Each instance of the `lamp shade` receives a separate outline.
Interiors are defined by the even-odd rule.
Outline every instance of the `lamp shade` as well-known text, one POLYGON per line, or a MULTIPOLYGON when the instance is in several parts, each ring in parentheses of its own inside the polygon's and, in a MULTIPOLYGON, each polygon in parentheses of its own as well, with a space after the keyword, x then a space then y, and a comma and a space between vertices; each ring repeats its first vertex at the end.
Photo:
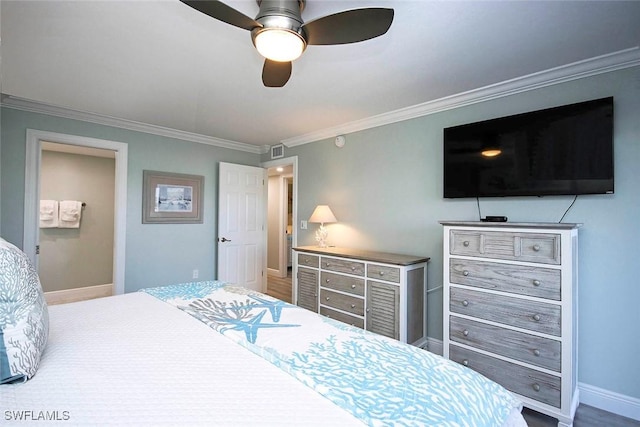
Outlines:
POLYGON ((315 209, 310 218, 309 217, 309 222, 314 223, 333 223, 338 221, 331 210, 328 205, 318 205, 315 209))

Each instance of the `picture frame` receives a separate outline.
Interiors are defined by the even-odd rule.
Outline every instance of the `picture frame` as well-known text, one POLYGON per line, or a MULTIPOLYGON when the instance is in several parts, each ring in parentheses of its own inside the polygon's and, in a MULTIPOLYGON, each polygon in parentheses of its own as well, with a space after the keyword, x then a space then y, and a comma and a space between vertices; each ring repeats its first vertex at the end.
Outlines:
POLYGON ((157 223, 164 224, 190 224, 203 223, 203 205, 204 177, 199 175, 193 175, 147 170, 143 170, 142 219, 143 224, 157 223))

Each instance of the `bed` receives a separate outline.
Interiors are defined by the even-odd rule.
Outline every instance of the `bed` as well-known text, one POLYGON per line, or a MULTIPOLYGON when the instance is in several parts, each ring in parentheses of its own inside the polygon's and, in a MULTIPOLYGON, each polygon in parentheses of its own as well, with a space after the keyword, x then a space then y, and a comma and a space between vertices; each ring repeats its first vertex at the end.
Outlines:
POLYGON ((0 415, 5 424, 23 424, 27 421, 68 425, 153 425, 292 426, 309 425, 336 426, 367 425, 525 426, 519 401, 505 389, 470 370, 426 351, 340 323, 268 296, 223 282, 209 281, 158 287, 123 295, 48 307, 48 339, 35 373, 25 382, 0 385, 0 415))

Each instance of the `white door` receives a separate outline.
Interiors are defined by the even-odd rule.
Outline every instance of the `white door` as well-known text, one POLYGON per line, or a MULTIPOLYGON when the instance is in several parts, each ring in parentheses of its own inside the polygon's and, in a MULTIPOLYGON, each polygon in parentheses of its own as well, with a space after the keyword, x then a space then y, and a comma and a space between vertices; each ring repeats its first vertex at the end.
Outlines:
POLYGON ((218 242, 217 246, 218 260, 218 279, 224 281, 262 292, 265 288, 265 215, 266 210, 264 205, 266 170, 262 168, 220 162, 219 187, 218 242))

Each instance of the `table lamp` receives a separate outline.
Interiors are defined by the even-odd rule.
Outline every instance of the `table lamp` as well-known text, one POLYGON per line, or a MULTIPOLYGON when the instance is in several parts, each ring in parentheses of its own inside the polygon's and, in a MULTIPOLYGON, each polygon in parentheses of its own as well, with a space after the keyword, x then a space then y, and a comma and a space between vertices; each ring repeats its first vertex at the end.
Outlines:
POLYGON ((318 205, 315 209, 310 218, 309 217, 309 222, 314 223, 319 223, 321 224, 319 228, 316 232, 316 237, 315 237, 319 247, 327 247, 326 240, 328 236, 328 230, 324 227, 324 223, 334 223, 338 221, 331 210, 328 205, 318 205))

